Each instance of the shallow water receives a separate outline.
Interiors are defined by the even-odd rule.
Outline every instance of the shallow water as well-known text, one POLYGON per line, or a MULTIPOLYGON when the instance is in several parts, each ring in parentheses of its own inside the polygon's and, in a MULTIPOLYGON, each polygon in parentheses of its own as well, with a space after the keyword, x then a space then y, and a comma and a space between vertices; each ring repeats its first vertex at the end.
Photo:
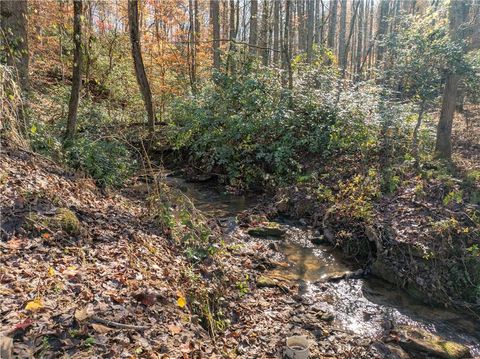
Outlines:
MULTIPOLYGON (((329 275, 342 273, 355 268, 343 258, 340 252, 328 246, 313 245, 310 241, 314 232, 307 227, 297 225, 293 222, 283 220, 279 222, 287 229, 287 234, 283 240, 266 239, 265 241, 276 241, 280 259, 287 262, 289 266, 282 266, 269 272, 273 276, 300 283, 301 293, 304 297, 304 302, 323 303, 325 309, 335 315, 333 324, 338 328, 359 335, 380 338, 387 329, 401 325, 420 327, 448 339, 468 345, 473 356, 480 356, 480 321, 474 315, 470 316, 449 309, 432 307, 415 300, 404 291, 380 279, 370 277, 362 279, 353 279, 319 283, 329 275)), ((257 203, 255 197, 237 196, 223 193, 216 187, 206 184, 191 183, 175 178, 168 181, 181 190, 192 199, 198 209, 219 217, 233 216, 257 203)))

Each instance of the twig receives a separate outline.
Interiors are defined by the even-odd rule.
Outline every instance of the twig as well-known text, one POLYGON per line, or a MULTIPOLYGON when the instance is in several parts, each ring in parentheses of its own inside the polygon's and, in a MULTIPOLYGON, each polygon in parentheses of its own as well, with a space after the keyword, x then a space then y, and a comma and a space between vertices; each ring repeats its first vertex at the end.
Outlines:
POLYGON ((105 325, 111 327, 113 327, 121 329, 144 330, 151 328, 149 326, 133 325, 125 324, 108 320, 100 318, 101 317, 95 316, 91 316, 90 319, 94 321, 105 325))

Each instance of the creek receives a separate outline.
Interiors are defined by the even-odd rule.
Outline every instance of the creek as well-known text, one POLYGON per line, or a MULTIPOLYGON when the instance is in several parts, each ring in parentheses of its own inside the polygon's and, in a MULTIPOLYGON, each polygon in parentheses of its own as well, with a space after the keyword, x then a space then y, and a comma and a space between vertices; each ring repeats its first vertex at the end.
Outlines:
MULTIPOLYGON (((329 246, 315 245, 310 241, 314 234, 313 229, 292 220, 278 219, 278 223, 287 233, 282 239, 267 238, 263 239, 252 238, 252 243, 261 241, 269 245, 274 242, 277 250, 276 260, 289 263, 289 266, 281 266, 270 271, 269 275, 298 283, 304 303, 321 304, 326 310, 334 315, 333 326, 346 332, 371 338, 381 338, 385 331, 401 326, 420 328, 446 339, 466 345, 474 357, 480 356, 480 321, 473 316, 450 309, 429 306, 411 297, 403 290, 377 278, 369 276, 358 279, 343 279, 332 281, 324 280, 357 269, 353 260, 345 258, 341 252, 329 246)), ((235 215, 254 206, 258 201, 257 197, 232 195, 224 192, 221 187, 207 183, 191 183, 177 177, 167 177, 167 182, 189 196, 198 210, 221 219, 228 224, 230 232, 236 231, 248 236, 243 230, 235 226, 235 215)))

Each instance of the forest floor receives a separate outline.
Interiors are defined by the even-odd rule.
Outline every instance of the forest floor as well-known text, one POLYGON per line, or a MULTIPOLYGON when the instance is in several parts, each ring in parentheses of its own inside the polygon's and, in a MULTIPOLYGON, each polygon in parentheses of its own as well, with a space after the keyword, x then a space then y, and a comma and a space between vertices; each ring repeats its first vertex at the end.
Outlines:
POLYGON ((75 177, 45 158, 24 151, 2 148, 1 189, 2 224, 0 281, 1 345, 3 358, 15 357, 128 358, 211 358, 219 357, 264 358, 280 358, 286 337, 293 333, 303 333, 313 340, 312 357, 378 357, 370 338, 362 338, 334 329, 323 309, 302 304, 297 284, 287 282, 254 285, 262 272, 277 265, 272 259, 272 250, 264 244, 249 241, 245 236, 237 237, 217 233, 219 244, 223 238, 221 250, 199 263, 193 265, 185 256, 182 246, 168 238, 151 219, 145 199, 131 191, 103 193, 88 179, 75 177), (298 318, 309 315, 308 327, 298 318))

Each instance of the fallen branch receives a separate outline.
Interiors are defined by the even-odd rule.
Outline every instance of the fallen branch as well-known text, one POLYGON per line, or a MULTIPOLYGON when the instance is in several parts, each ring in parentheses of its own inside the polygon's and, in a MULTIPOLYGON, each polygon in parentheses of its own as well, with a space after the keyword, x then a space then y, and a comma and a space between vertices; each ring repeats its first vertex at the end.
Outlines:
POLYGON ((112 321, 101 318, 97 316, 91 316, 90 318, 91 320, 105 325, 111 327, 122 329, 141 330, 145 330, 150 328, 149 326, 131 325, 112 321))

